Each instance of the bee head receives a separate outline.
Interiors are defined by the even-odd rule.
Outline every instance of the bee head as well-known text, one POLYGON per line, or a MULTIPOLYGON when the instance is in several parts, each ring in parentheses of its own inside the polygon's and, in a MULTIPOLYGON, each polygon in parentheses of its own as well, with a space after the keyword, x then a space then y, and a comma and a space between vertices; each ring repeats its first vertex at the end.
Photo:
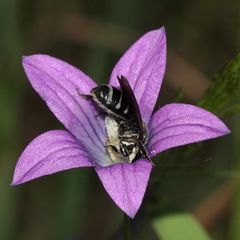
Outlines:
POLYGON ((137 142, 130 141, 124 140, 125 141, 120 141, 120 151, 122 155, 123 156, 129 159, 129 162, 132 162, 135 158, 139 150, 139 148, 137 142))

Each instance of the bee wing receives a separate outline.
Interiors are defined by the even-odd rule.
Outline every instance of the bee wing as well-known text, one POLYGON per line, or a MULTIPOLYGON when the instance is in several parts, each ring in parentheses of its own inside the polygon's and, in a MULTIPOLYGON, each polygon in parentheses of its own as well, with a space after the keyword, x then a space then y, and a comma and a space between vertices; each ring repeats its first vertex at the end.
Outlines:
POLYGON ((132 111, 132 115, 137 124, 140 131, 140 134, 139 139, 142 139, 144 130, 143 123, 140 111, 139 106, 137 102, 136 98, 132 89, 127 79, 123 76, 119 77, 119 76, 117 77, 122 91, 123 97, 125 97, 127 100, 132 111))

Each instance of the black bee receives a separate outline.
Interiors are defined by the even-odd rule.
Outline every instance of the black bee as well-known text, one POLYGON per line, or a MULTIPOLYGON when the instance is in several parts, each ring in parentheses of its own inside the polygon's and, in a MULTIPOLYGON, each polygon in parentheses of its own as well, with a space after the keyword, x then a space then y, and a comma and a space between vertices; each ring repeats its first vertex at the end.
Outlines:
POLYGON ((119 89, 110 85, 101 85, 92 89, 90 93, 92 95, 85 95, 79 94, 84 98, 93 100, 108 115, 106 126, 107 131, 109 140, 108 145, 111 151, 110 153, 114 152, 124 158, 129 162, 131 162, 137 158, 142 156, 150 160, 150 159, 146 150, 145 145, 147 141, 147 133, 146 128, 143 122, 137 101, 128 81, 124 76, 118 77, 118 79, 121 88, 119 89))

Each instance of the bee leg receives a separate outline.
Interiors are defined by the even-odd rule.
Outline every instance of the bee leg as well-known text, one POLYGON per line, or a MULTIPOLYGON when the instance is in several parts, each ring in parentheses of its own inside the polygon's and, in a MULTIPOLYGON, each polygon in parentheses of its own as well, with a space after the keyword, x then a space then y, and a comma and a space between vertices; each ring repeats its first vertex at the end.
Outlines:
POLYGON ((106 148, 110 148, 116 152, 118 152, 118 149, 113 145, 107 143, 105 146, 106 148))
POLYGON ((92 96, 87 94, 84 94, 80 93, 79 89, 77 88, 76 87, 77 94, 82 98, 88 100, 92 100, 92 96))
POLYGON ((106 112, 100 112, 100 113, 95 115, 96 118, 104 114, 106 112))
POLYGON ((141 154, 142 152, 143 157, 149 160, 154 167, 155 165, 155 164, 149 156, 147 151, 144 145, 142 144, 141 143, 139 147, 140 147, 141 154))

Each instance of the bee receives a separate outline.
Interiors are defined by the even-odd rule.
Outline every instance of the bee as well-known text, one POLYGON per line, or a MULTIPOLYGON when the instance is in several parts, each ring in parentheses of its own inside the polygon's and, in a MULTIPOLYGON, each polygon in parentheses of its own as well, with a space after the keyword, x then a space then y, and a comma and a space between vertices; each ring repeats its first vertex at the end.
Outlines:
POLYGON ((138 158, 142 156, 147 159, 151 160, 148 154, 145 146, 147 143, 148 134, 144 122, 143 122, 138 104, 132 89, 127 79, 123 76, 117 77, 120 85, 120 89, 107 84, 100 85, 94 88, 90 91, 90 95, 84 95, 79 93, 83 98, 94 101, 107 115, 105 119, 106 130, 108 138, 107 143, 107 149, 110 156, 113 162, 132 162, 138 158))

